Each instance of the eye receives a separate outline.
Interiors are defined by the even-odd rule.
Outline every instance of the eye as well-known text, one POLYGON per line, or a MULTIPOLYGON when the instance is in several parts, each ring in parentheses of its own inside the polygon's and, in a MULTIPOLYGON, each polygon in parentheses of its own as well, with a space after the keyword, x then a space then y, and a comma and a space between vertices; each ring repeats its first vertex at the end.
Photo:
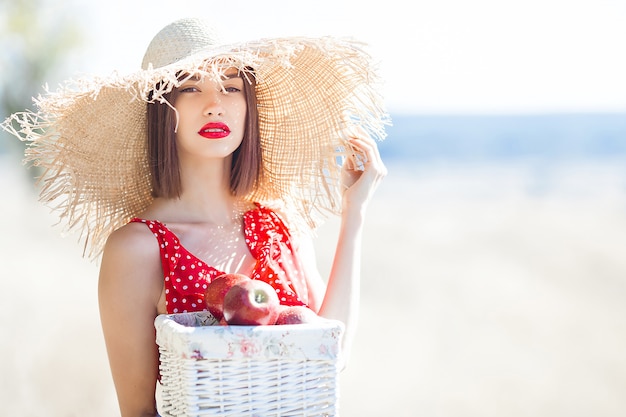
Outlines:
POLYGON ((183 86, 179 88, 179 91, 182 93, 186 93, 197 92, 200 90, 195 86, 183 86))
POLYGON ((227 93, 241 93, 243 90, 243 80, 239 77, 233 77, 235 76, 228 78, 222 82, 222 87, 224 92, 227 93))

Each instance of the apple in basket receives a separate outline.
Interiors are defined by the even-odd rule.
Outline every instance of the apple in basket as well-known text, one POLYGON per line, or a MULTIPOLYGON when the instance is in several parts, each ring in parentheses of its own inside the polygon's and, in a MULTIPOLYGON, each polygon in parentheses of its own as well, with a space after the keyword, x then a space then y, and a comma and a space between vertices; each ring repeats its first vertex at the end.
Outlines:
POLYGON ((263 281, 250 279, 244 280, 233 285, 224 298, 223 307, 223 313, 225 319, 229 325, 271 325, 275 324, 279 311, 280 305, 278 297, 274 288, 269 284, 263 281))
POLYGON ((293 324, 312 323, 321 320, 321 319, 314 311, 307 307, 299 305, 293 306, 281 306, 275 325, 282 325, 293 324))
POLYGON ((241 274, 231 273, 227 273, 219 276, 214 279, 209 283, 205 292, 205 303, 208 310, 217 320, 223 320, 223 303, 226 293, 231 289, 233 285, 246 280, 251 280, 248 276, 241 274))

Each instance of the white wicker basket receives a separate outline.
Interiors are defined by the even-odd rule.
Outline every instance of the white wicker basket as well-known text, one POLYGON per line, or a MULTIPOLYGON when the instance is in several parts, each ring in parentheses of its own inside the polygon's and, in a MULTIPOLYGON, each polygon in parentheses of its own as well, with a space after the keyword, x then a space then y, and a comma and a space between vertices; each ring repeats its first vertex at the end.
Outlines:
POLYGON ((222 326, 207 312, 164 315, 158 316, 155 321, 156 338, 160 353, 161 395, 158 402, 160 414, 164 416, 330 416, 338 416, 338 363, 340 338, 343 332, 342 322, 328 320, 314 324, 263 326, 222 326))

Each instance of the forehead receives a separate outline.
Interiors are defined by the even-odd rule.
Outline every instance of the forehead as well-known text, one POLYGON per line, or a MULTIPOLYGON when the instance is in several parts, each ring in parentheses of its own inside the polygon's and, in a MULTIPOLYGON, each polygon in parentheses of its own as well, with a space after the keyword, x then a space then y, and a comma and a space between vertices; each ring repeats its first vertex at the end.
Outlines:
POLYGON ((207 81, 216 82, 220 83, 228 79, 241 78, 242 72, 238 69, 234 67, 229 67, 222 70, 212 71, 206 71, 206 69, 199 69, 196 71, 182 74, 179 78, 179 83, 184 83, 188 81, 197 82, 202 82, 207 81))

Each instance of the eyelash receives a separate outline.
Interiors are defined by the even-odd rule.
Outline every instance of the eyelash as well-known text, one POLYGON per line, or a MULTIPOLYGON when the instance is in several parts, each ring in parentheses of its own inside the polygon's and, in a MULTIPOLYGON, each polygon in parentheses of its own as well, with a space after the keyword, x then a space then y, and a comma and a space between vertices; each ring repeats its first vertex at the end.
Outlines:
MULTIPOLYGON (((191 92, 195 92, 200 91, 194 86, 190 86, 188 87, 184 87, 180 89, 180 92, 183 93, 191 92)), ((235 93, 243 91, 237 87, 232 86, 230 87, 225 87, 224 90, 228 93, 235 93)))

